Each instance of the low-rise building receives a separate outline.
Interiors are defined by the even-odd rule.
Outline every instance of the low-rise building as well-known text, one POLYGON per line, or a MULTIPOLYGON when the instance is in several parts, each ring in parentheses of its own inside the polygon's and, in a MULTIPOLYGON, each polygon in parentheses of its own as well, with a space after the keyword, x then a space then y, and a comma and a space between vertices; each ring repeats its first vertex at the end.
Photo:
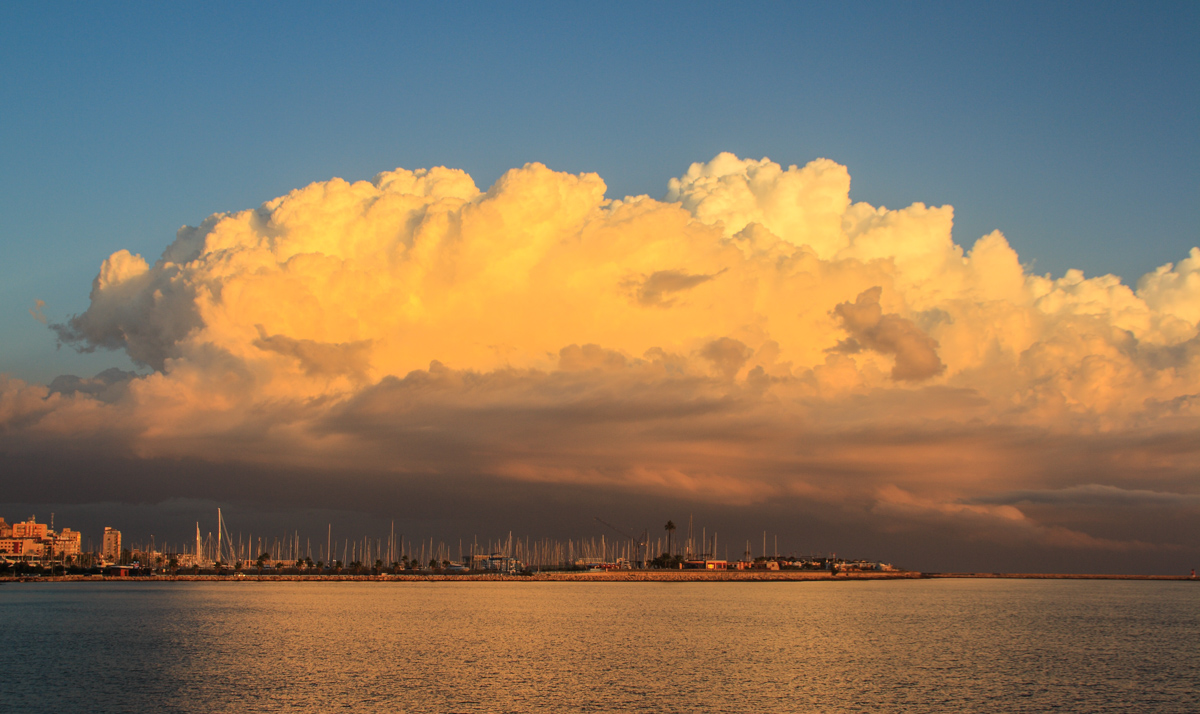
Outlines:
POLYGON ((46 539, 49 531, 47 524, 35 522, 35 516, 31 516, 28 521, 13 524, 12 529, 12 537, 18 539, 32 539, 41 540, 46 539))
POLYGON ((37 561, 48 560, 63 560, 78 557, 81 553, 81 533, 65 527, 61 532, 52 531, 45 523, 38 523, 32 515, 28 521, 16 523, 9 527, 6 522, 0 532, 0 557, 11 560, 37 561))
MULTIPOLYGON (((0 538, 0 556, 9 559, 27 559, 33 555, 32 550, 27 553, 26 549, 27 542, 23 539, 8 538, 0 538)), ((40 559, 41 555, 41 548, 39 543, 36 556, 40 559)))
POLYGON ((498 553, 491 554, 477 554, 471 557, 471 563, 470 568, 473 570, 496 571, 501 572, 515 572, 524 566, 514 558, 498 553))

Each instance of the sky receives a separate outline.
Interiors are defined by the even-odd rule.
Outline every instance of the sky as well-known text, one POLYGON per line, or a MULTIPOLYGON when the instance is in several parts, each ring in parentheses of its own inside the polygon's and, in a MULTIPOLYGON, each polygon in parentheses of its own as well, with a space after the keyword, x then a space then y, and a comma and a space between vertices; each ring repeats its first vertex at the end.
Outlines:
POLYGON ((34 513, 95 530, 115 523, 135 537, 183 538, 220 504, 245 529, 371 531, 399 527, 446 539, 512 530, 546 538, 598 535, 595 515, 637 531, 693 516, 734 545, 770 531, 787 550, 879 558, 922 570, 1179 572, 1198 565, 1200 368, 1200 12, 1194 3, 865 3, 739 6, 700 3, 398 7, 389 4, 105 5, 58 7, 0 5, 0 428, 0 513, 10 521, 34 513))

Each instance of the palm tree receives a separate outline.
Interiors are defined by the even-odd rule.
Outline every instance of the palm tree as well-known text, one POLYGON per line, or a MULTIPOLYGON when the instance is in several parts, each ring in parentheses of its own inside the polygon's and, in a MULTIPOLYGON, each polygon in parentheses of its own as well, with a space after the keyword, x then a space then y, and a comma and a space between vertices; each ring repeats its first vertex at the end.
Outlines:
POLYGON ((668 538, 668 543, 667 554, 671 555, 672 551, 671 548, 671 540, 672 534, 676 529, 676 525, 669 519, 665 526, 668 538))

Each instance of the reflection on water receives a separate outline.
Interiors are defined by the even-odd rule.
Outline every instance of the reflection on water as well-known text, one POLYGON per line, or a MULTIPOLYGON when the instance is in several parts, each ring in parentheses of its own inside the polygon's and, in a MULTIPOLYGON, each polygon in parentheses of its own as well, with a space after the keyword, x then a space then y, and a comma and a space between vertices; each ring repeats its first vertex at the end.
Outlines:
POLYGON ((18 712, 804 712, 901 711, 1188 711, 1197 706, 1200 678, 1200 586, 1188 582, 959 580, 825 583, 71 583, 0 586, 0 710, 18 712))

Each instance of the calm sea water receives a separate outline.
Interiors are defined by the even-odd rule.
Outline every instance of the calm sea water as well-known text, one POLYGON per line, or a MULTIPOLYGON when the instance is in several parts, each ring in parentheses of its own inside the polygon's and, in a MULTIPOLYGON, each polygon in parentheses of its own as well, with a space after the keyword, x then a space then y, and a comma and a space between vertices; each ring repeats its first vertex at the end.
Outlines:
POLYGON ((1200 711, 1200 582, 942 580, 828 583, 91 583, 7 584, 0 587, 0 712, 760 712, 1193 712, 1200 711))

